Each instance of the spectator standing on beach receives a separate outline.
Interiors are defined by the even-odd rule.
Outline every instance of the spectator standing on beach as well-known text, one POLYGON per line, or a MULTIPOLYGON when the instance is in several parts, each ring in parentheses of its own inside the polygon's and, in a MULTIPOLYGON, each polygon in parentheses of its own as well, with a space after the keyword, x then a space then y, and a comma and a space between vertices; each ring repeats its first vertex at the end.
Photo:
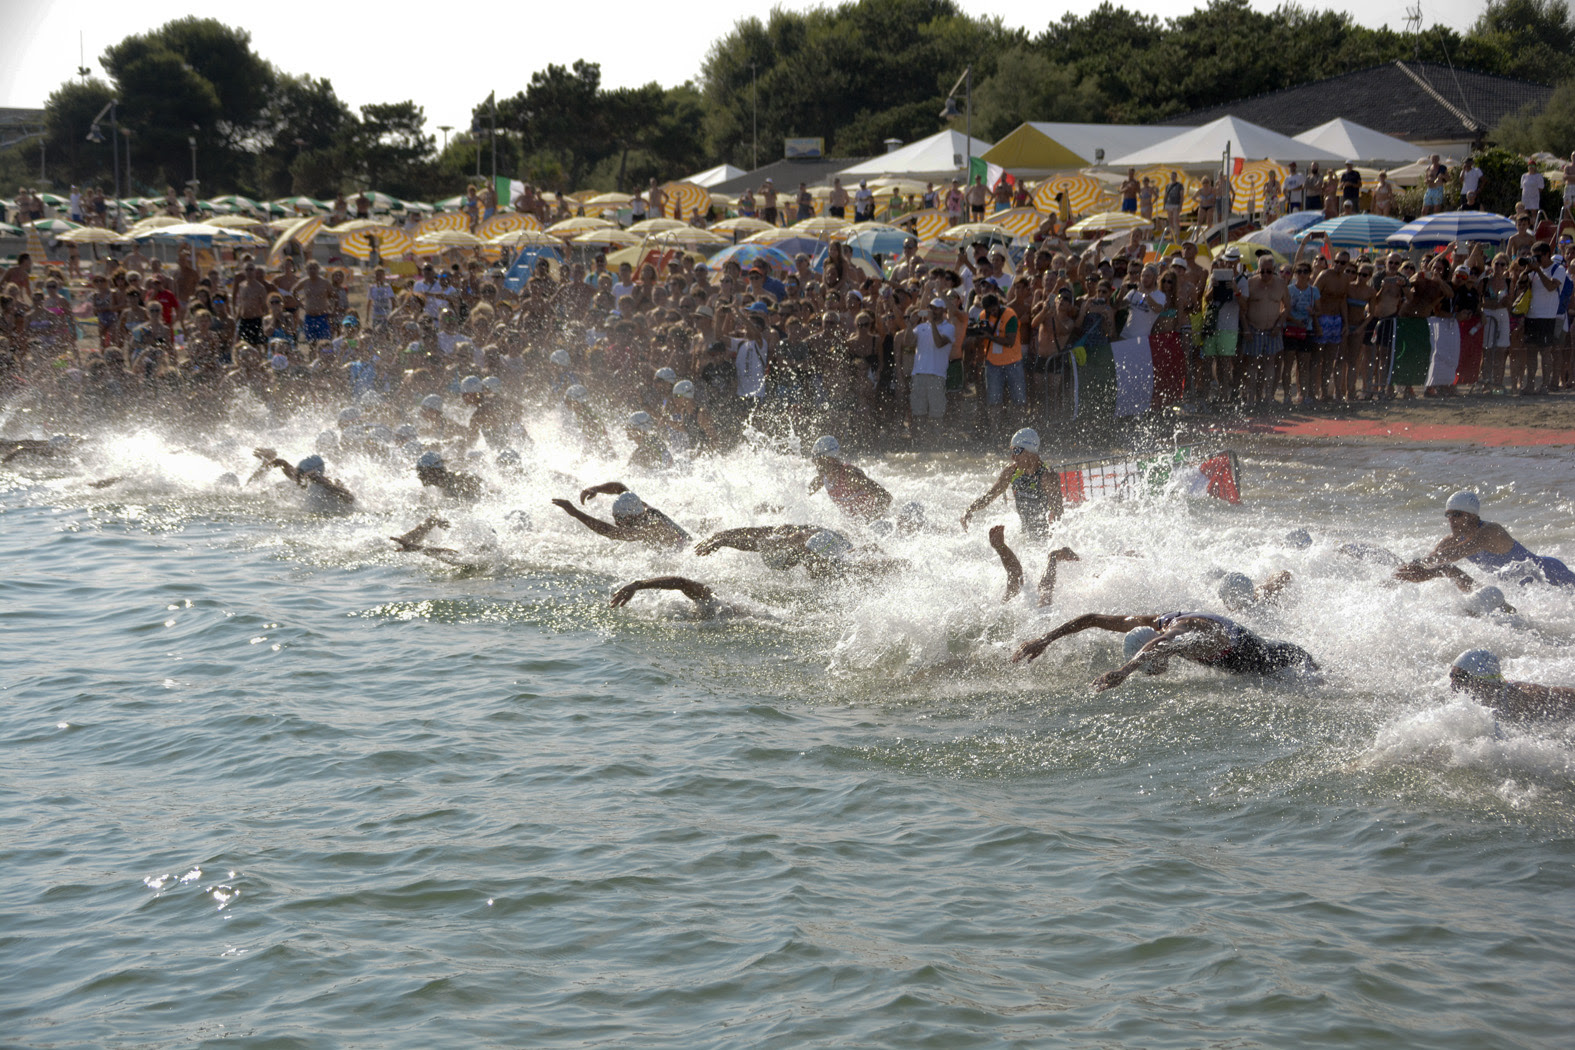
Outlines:
MULTIPOLYGON (((1551 245, 1546 241, 1538 241, 1532 246, 1531 300, 1524 324, 1525 342, 1529 354, 1540 358, 1543 379, 1541 386, 1536 392, 1547 393, 1558 388, 1555 372, 1556 349, 1563 340, 1559 329, 1562 304, 1561 300, 1567 275, 1565 266, 1554 260, 1551 245)), ((1528 369, 1535 367, 1536 358, 1528 359, 1528 369)))
POLYGON ((1289 165, 1288 173, 1284 181, 1284 194, 1286 215, 1303 210, 1305 199, 1305 176, 1298 171, 1297 163, 1293 161, 1289 165))
POLYGON ((778 219, 777 194, 772 179, 768 177, 764 181, 761 191, 762 219, 773 226, 777 225, 778 219))
POLYGON ((1564 187, 1563 192, 1563 202, 1559 222, 1560 230, 1567 220, 1575 220, 1575 152, 1572 152, 1569 162, 1563 168, 1564 187))
POLYGON ((854 193, 854 222, 867 222, 873 220, 875 203, 873 192, 869 189, 867 180, 861 180, 858 190, 854 193))
POLYGON ((835 177, 828 198, 828 214, 832 217, 840 219, 846 217, 846 209, 849 202, 849 196, 842 184, 840 177, 835 177))
POLYGON ((1142 180, 1138 193, 1138 207, 1139 215, 1146 220, 1152 220, 1154 216, 1154 204, 1159 194, 1158 188, 1154 186, 1151 179, 1145 176, 1142 180))
POLYGON ((1171 171, 1170 179, 1165 188, 1163 198, 1164 209, 1169 229, 1169 235, 1172 242, 1178 242, 1182 239, 1180 221, 1185 195, 1185 189, 1176 171, 1171 171))
POLYGON ((975 176, 966 193, 966 197, 970 222, 980 222, 984 219, 986 204, 989 197, 988 190, 984 185, 982 176, 975 176))
POLYGON ((944 203, 950 225, 955 226, 961 223, 965 204, 964 195, 957 180, 951 180, 950 187, 945 196, 944 203))
POLYGON ((1482 169, 1476 165, 1469 156, 1463 163, 1461 174, 1461 197, 1458 210, 1472 211, 1479 210, 1479 194, 1484 175, 1482 169))
POLYGON ((1121 198, 1121 212, 1131 214, 1136 214, 1138 210, 1138 196, 1141 188, 1141 184, 1136 175, 1135 168, 1130 168, 1120 188, 1121 198))
POLYGON ((1356 169, 1354 161, 1347 161, 1346 167, 1341 173, 1339 179, 1342 203, 1349 203, 1353 210, 1359 210, 1362 181, 1361 175, 1356 169))
POLYGON ((1542 174, 1535 160, 1528 159, 1526 172, 1520 178, 1521 195, 1520 199, 1521 207, 1534 218, 1540 209, 1541 194, 1546 187, 1546 178, 1542 174))

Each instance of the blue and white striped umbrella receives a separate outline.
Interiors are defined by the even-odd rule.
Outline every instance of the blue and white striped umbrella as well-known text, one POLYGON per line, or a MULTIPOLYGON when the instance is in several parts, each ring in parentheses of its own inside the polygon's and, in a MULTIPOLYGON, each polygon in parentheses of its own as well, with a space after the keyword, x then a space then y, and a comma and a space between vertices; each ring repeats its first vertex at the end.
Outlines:
POLYGON ((1392 247, 1418 249, 1436 248, 1458 241, 1469 241, 1502 244, 1516 233, 1515 224, 1505 217, 1488 212, 1466 211, 1453 211, 1424 216, 1406 224, 1387 238, 1387 244, 1392 247))
POLYGON ((1264 229, 1289 234, 1294 234, 1323 220, 1322 212, 1299 211, 1277 218, 1264 229))
POLYGON ((1388 217, 1369 214, 1354 214, 1321 221, 1295 234, 1295 241, 1303 242, 1321 232, 1329 245, 1338 248, 1366 248, 1385 245, 1390 236, 1402 230, 1405 226, 1399 220, 1388 217))

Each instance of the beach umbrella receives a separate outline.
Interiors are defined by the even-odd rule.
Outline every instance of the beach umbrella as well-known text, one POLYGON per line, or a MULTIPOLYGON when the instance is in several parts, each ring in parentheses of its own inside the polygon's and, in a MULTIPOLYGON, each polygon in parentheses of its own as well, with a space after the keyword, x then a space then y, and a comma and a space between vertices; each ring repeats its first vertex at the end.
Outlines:
POLYGON ((1466 211, 1453 211, 1424 216, 1404 225, 1386 239, 1386 243, 1392 247, 1419 249, 1441 247, 1456 241, 1472 241, 1497 244, 1502 244, 1516 233, 1515 224, 1505 217, 1486 212, 1466 211))
POLYGON ((1033 204, 1039 211, 1053 214, 1058 212, 1058 205, 1055 198, 1058 193, 1065 193, 1071 215, 1087 215, 1114 204, 1116 200, 1099 181, 1089 174, 1080 172, 1055 176, 1038 183, 1033 192, 1033 204))
POLYGON ((326 227, 323 232, 332 235, 344 235, 366 229, 387 229, 391 228, 388 223, 371 219, 353 219, 333 227, 326 227))
POLYGON ((80 228, 82 224, 63 219, 53 218, 37 220, 23 225, 42 233, 62 234, 66 232, 80 228))
POLYGON ((371 207, 374 212, 387 211, 397 211, 404 210, 404 203, 391 195, 383 192, 371 190, 364 190, 360 195, 365 197, 371 202, 371 207))
POLYGON ((1267 183, 1269 175, 1273 173, 1282 186, 1289 169, 1275 160, 1255 160, 1244 163, 1241 171, 1230 176, 1233 210, 1239 213, 1245 213, 1250 205, 1263 206, 1264 187, 1267 183))
POLYGON ((1290 234, 1294 234, 1323 221, 1323 216, 1321 212, 1298 211, 1278 218, 1266 226, 1265 229, 1290 234))
POLYGON ((561 239, 543 231, 534 229, 522 228, 498 233, 486 242, 496 246, 511 246, 536 245, 544 247, 561 248, 563 243, 561 239))
POLYGON ((1243 245, 1250 245, 1269 249, 1280 255, 1288 257, 1295 255, 1298 238, 1282 231, 1265 228, 1247 234, 1241 237, 1237 243, 1243 245))
POLYGON ((1325 220, 1310 226, 1294 235, 1295 242, 1308 242, 1320 233, 1325 235, 1321 240, 1336 248, 1367 248, 1386 245, 1389 237, 1402 229, 1405 224, 1394 218, 1369 214, 1353 214, 1325 220))
POLYGON ((444 249, 481 247, 486 243, 479 237, 465 230, 453 229, 436 229, 422 233, 415 239, 417 249, 430 248, 444 249))
POLYGON ((134 234, 134 240, 156 240, 165 241, 192 240, 212 243, 215 239, 222 241, 251 240, 251 236, 243 231, 216 227, 203 223, 180 222, 180 223, 153 228, 134 234))
POLYGON ((406 200, 394 198, 395 206, 390 210, 400 210, 408 213, 431 214, 436 212, 434 205, 424 202, 406 200))
POLYGON ((1067 231, 1069 237, 1082 238, 1096 234, 1128 230, 1152 225, 1151 220, 1147 220, 1135 213, 1111 211, 1091 215, 1073 224, 1067 231))
POLYGON ((712 190, 710 193, 711 203, 713 207, 721 210, 737 208, 738 198, 733 195, 723 194, 712 190))
POLYGON ((1254 261, 1260 253, 1268 252, 1279 266, 1287 266, 1294 252, 1281 252, 1268 245, 1243 239, 1226 244, 1223 250, 1228 250, 1233 247, 1239 251, 1248 269, 1255 269, 1256 265, 1254 261))
MULTIPOLYGON (((882 269, 868 252, 853 244, 843 244, 843 258, 866 277, 879 278, 885 277, 882 269)), ((823 273, 825 264, 829 257, 830 245, 824 245, 812 256, 810 264, 811 270, 816 273, 823 273)))
POLYGON ((807 237, 787 229, 777 229, 770 231, 764 231, 750 236, 741 243, 774 247, 790 258, 800 252, 813 256, 830 241, 827 237, 807 237))
POLYGON ((717 268, 729 261, 737 262, 741 268, 748 269, 757 262, 764 262, 767 266, 783 271, 790 271, 794 269, 793 259, 782 251, 774 247, 746 242, 725 248, 710 257, 709 264, 712 268, 717 268))
POLYGON ((670 218, 649 218, 633 224, 628 227, 629 232, 644 235, 665 230, 689 228, 686 223, 670 218))
POLYGON ((237 214, 221 215, 208 220, 208 224, 223 228, 240 229, 248 229, 262 225, 260 221, 250 216, 237 214))
POLYGON ((590 246, 609 246, 626 247, 637 246, 643 242, 644 237, 613 227, 607 229, 589 230, 568 238, 571 244, 590 246))
POLYGON ((414 240, 408 233, 397 227, 369 225, 343 234, 340 238, 340 249, 345 254, 362 261, 369 261, 372 256, 372 246, 375 239, 379 258, 383 260, 396 259, 415 248, 414 240))
POLYGON ((943 210, 937 208, 910 213, 901 217, 897 222, 902 226, 911 228, 916 236, 922 241, 932 240, 950 225, 949 215, 943 210))
POLYGON ((954 244, 962 242, 974 242, 984 240, 998 240, 1009 243, 1014 237, 1012 231, 1000 225, 989 222, 963 224, 943 230, 938 237, 940 241, 954 244))
POLYGON ((828 237, 845 229, 851 225, 845 220, 832 217, 813 217, 796 223, 788 228, 802 235, 824 238, 828 237))
POLYGON ((313 213, 330 210, 331 205, 326 202, 305 196, 295 196, 275 199, 269 204, 282 206, 285 210, 285 214, 313 213))
POLYGON ((434 214, 421 220, 414 230, 414 234, 418 239, 432 233, 447 231, 469 232, 469 222, 467 217, 460 212, 434 214))
POLYGON ((6 223, 0 223, 0 235, 21 237, 25 235, 25 231, 21 227, 6 223))
POLYGON ((440 211, 454 211, 458 210, 466 203, 467 199, 466 195, 461 194, 433 202, 434 207, 440 211))
POLYGON ((534 216, 511 211, 496 213, 488 219, 482 221, 475 232, 486 241, 508 232, 523 230, 541 231, 541 222, 534 216))
MULTIPOLYGON (((127 235, 110 229, 99 227, 82 227, 61 233, 58 239, 63 242, 81 244, 100 244, 121 243, 130 239, 127 235)), ((14 230, 17 236, 25 232, 19 227, 7 227, 8 230, 14 230)))
POLYGON ((547 227, 544 231, 555 236, 569 237, 596 230, 603 230, 615 228, 615 224, 609 220, 594 216, 581 216, 567 219, 556 222, 547 227))
POLYGON ((650 243, 666 246, 686 246, 707 248, 731 245, 731 239, 725 235, 700 228, 689 227, 682 229, 674 229, 659 231, 649 235, 647 239, 650 243))
POLYGON ((64 205, 68 203, 67 199, 58 195, 50 193, 39 193, 35 195, 45 204, 52 207, 64 205))
POLYGON ((736 217, 719 221, 709 227, 712 231, 731 234, 741 233, 746 235, 775 228, 771 224, 755 217, 736 217))
POLYGON ((581 202, 581 206, 588 212, 616 211, 627 207, 633 199, 631 195, 613 192, 597 194, 581 202))
MULTIPOLYGON (((889 262, 901 256, 903 245, 911 233, 896 227, 885 226, 881 228, 859 230, 852 233, 843 242, 848 250, 856 253, 862 253, 873 260, 873 256, 880 255, 889 262)), ((878 226, 882 225, 870 223, 862 226, 878 226)))
POLYGON ((989 223, 999 226, 1007 230, 1017 239, 1031 238, 1047 218, 1045 214, 1032 207, 1010 208, 989 215, 989 223))
POLYGON ((868 188, 880 194, 889 196, 892 190, 896 190, 904 196, 913 195, 920 198, 929 189, 924 182, 896 177, 882 177, 868 180, 868 188))
POLYGON ((711 195, 707 189, 696 184, 688 182, 672 182, 661 187, 667 198, 669 211, 675 205, 680 208, 682 217, 691 217, 697 213, 703 216, 710 210, 712 202, 711 195))

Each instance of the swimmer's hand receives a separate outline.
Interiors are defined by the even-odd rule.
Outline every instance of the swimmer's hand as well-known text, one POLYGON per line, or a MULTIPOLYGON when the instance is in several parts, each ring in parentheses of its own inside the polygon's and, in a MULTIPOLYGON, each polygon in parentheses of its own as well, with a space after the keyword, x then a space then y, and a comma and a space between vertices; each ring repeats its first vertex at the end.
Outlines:
POLYGON ((561 508, 566 512, 573 514, 576 509, 570 500, 562 498, 556 498, 550 501, 552 504, 561 508))
POLYGON ((1064 546, 1051 552, 1049 556, 1051 560, 1060 561, 1080 561, 1079 556, 1069 547, 1064 546))
POLYGON ((611 607, 618 608, 625 606, 641 590, 643 581, 637 581, 625 585, 617 589, 613 594, 610 601, 611 607))
POLYGON ((967 531, 970 518, 972 513, 971 510, 964 513, 960 519, 960 524, 963 531, 967 531))
POLYGON ((1016 663, 1025 661, 1031 662, 1039 657, 1048 647, 1051 641, 1050 637, 1046 636, 1022 644, 1014 653, 1011 658, 1011 662, 1016 663))
POLYGON ((270 462, 278 457, 278 453, 275 449, 264 447, 257 447, 252 450, 255 457, 266 462, 270 462))
POLYGON ((1123 673, 1121 668, 1101 675, 1093 681, 1092 686, 1096 692, 1102 692, 1120 685, 1126 679, 1127 675, 1123 673))
POLYGON ((707 556, 714 553, 723 546, 721 534, 719 534, 697 544, 694 550, 695 556, 707 556))

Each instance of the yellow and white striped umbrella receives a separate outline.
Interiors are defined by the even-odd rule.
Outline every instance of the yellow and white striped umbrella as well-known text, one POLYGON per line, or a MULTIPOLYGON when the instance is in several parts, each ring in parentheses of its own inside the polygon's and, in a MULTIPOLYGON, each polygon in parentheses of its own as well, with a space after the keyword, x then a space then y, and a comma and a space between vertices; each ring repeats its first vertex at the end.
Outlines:
MULTIPOLYGON (((84 226, 61 234, 57 239, 61 242, 83 244, 106 244, 123 242, 131 238, 126 235, 107 228, 99 227, 88 227, 84 226)), ((36 234, 36 230, 30 231, 36 234)))
POLYGON ((216 216, 207 220, 207 224, 221 228, 242 229, 251 230, 263 224, 253 217, 241 214, 229 214, 216 216))
POLYGON ((1249 204, 1262 205, 1263 188, 1271 171, 1273 171, 1281 185, 1288 174, 1288 168, 1274 160, 1258 160, 1245 163, 1241 172, 1230 177, 1234 211, 1241 211, 1247 208, 1249 204))
MULTIPOLYGON (((326 227, 323 232, 332 235, 346 235, 361 230, 367 229, 388 228, 389 224, 382 221, 370 219, 353 219, 336 226, 326 227)), ((211 224, 219 224, 215 222, 211 224)))
POLYGON ((608 246, 625 247, 638 246, 645 239, 638 235, 614 227, 605 229, 585 231, 569 238, 570 244, 589 246, 608 246))
POLYGON ((269 268, 281 268, 287 247, 292 244, 307 246, 324 226, 324 220, 320 217, 304 217, 286 223, 278 227, 280 231, 271 248, 267 264, 269 268))
POLYGON ((469 232, 469 220, 462 212, 450 212, 432 215, 420 221, 414 231, 414 235, 418 240, 430 234, 447 231, 469 232))
POLYGON ((993 222, 963 224, 942 230, 938 236, 939 241, 949 242, 975 239, 981 237, 999 237, 1009 241, 1013 235, 1009 230, 993 222))
POLYGON ((545 232, 557 236, 569 238, 582 233, 615 228, 615 224, 609 220, 593 216, 583 216, 566 219, 555 223, 545 228, 545 232))
POLYGON ((364 262, 372 258, 372 242, 375 237, 379 258, 385 262, 397 259, 406 253, 414 250, 414 242, 410 235, 398 227, 376 226, 367 226, 345 233, 340 240, 340 248, 343 253, 364 262))
POLYGON ((535 216, 510 211, 496 213, 490 218, 481 223, 475 233, 484 240, 491 240, 504 233, 521 230, 541 230, 541 224, 535 216))
POLYGON ((685 182, 672 182, 661 187, 667 198, 665 214, 671 215, 675 204, 682 208, 679 218, 689 218, 697 213, 704 217, 711 207, 711 196, 708 190, 693 183, 685 182))
POLYGON ((868 188, 885 197, 889 197, 893 189, 897 190, 905 197, 911 194, 920 200, 928 188, 925 183, 914 180, 894 177, 869 180, 868 188))
POLYGON ((650 234, 647 239, 649 243, 661 245, 665 247, 677 246, 698 247, 721 247, 732 243, 732 239, 724 234, 696 227, 687 227, 682 229, 672 229, 660 231, 650 234))
POLYGON ((1152 222, 1135 213, 1109 211, 1091 215, 1070 226, 1067 232, 1069 236, 1074 238, 1085 237, 1098 233, 1116 232, 1151 226, 1152 222))
POLYGON ((605 211, 615 211, 628 207, 632 199, 631 195, 614 192, 608 192, 595 195, 581 202, 587 213, 599 213, 605 211))
POLYGON ((917 238, 922 241, 932 240, 949 227, 949 215, 942 209, 930 209, 907 214, 900 219, 903 226, 911 224, 917 238))
POLYGON ((514 230, 506 230, 488 239, 487 243, 496 246, 506 246, 515 247, 529 245, 537 245, 556 248, 561 248, 563 243, 561 239, 542 230, 521 228, 514 230))
POLYGON ((1086 173, 1079 172, 1055 176, 1040 182, 1033 192, 1033 203, 1038 210, 1050 214, 1057 214, 1059 210, 1055 197, 1059 193, 1065 193, 1072 216, 1088 215, 1118 203, 1099 181, 1086 173))
POLYGON ((633 224, 628 227, 629 232, 641 235, 645 235, 666 230, 674 229, 689 228, 686 223, 669 218, 649 218, 633 224))
POLYGON ((597 196, 601 192, 591 189, 577 190, 565 195, 567 199, 572 201, 577 204, 584 203, 597 196))
POLYGON ((999 211, 987 216, 989 222, 1000 226, 1010 231, 1015 238, 1030 238, 1048 216, 1032 207, 1023 207, 999 211))
POLYGON ((1136 176, 1141 180, 1146 177, 1161 191, 1161 196, 1156 202, 1156 211, 1162 210, 1161 202, 1164 188, 1168 186, 1171 172, 1175 171, 1183 185, 1186 199, 1193 198, 1201 184, 1201 176, 1177 169, 1158 166, 1139 171, 1136 176))
POLYGON ((481 238, 462 229, 439 229, 417 235, 415 242, 417 249, 444 249, 481 247, 486 243, 481 238))
POLYGON ((771 224, 760 219, 752 217, 736 217, 717 222, 708 228, 716 232, 731 234, 735 233, 749 234, 773 228, 771 224))
POLYGON ((720 210, 737 208, 738 201, 736 196, 724 194, 713 191, 709 191, 712 206, 720 210))

